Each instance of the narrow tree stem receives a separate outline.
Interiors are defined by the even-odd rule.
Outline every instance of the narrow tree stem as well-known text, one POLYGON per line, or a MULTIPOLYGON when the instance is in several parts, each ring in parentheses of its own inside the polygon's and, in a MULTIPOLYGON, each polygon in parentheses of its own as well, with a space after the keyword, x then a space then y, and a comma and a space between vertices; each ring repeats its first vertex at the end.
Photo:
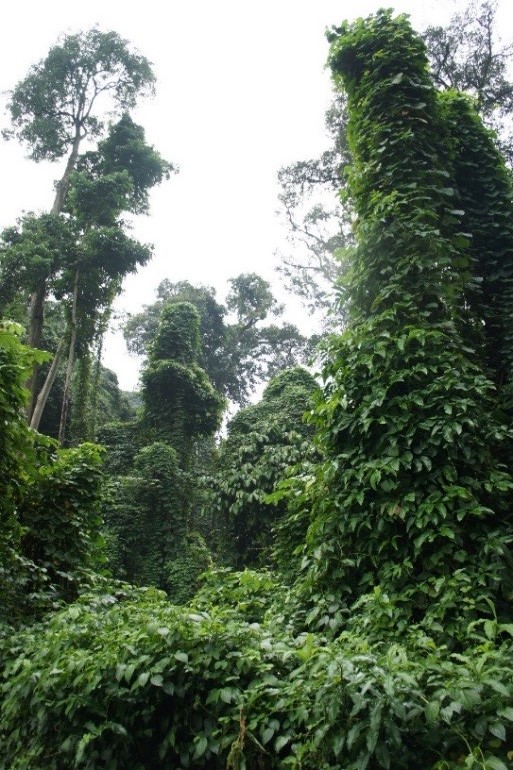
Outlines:
POLYGON ((77 313, 78 293, 79 269, 77 268, 75 273, 70 323, 70 336, 68 358, 65 381, 63 393, 63 399, 58 437, 61 444, 64 443, 68 416, 74 360, 77 332, 77 313))
POLYGON ((66 336, 64 335, 60 340, 44 384, 38 396, 29 426, 34 430, 38 430, 40 422, 47 400, 56 377, 59 363, 61 359, 65 344, 66 336))

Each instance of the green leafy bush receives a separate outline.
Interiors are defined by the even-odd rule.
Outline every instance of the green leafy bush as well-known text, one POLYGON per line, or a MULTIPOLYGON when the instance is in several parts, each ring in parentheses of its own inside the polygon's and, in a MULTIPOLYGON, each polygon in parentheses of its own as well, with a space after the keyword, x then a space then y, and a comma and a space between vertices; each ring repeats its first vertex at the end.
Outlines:
POLYGON ((216 603, 216 583, 204 589, 197 606, 173 607, 156 590, 118 588, 86 598, 12 640, 4 676, 0 750, 0 768, 57 770, 104 767, 110 770, 185 768, 347 768, 416 768, 505 770, 513 736, 512 626, 492 620, 468 625, 464 648, 456 655, 415 627, 404 634, 400 642, 381 641, 350 627, 331 643, 319 634, 291 634, 286 625, 269 618, 252 619, 257 604, 272 590, 274 601, 285 593, 278 584, 269 585, 269 576, 242 572, 242 576, 224 582, 222 607, 216 603))

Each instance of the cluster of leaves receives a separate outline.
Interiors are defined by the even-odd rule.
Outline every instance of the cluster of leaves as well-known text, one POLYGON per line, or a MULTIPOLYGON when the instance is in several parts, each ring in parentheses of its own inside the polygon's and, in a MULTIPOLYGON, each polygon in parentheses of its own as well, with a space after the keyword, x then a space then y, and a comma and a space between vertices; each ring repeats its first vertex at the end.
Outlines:
POLYGON ((252 566, 269 561, 269 550, 273 540, 273 528, 285 514, 286 504, 282 501, 271 501, 269 497, 278 482, 299 465, 314 462, 319 458, 313 444, 313 427, 306 424, 303 418, 311 405, 311 400, 318 387, 316 381, 306 370, 297 367, 282 372, 269 381, 260 402, 239 411, 229 424, 227 437, 221 444, 218 463, 209 485, 212 490, 207 504, 213 517, 214 536, 218 541, 218 552, 221 558, 238 567, 252 566))
POLYGON ((424 767, 451 770, 461 767, 506 770, 512 738, 513 688, 510 665, 512 627, 491 620, 468 627, 464 647, 455 653, 414 628, 398 643, 379 639, 350 627, 333 642, 314 634, 293 635, 288 627, 269 618, 270 594, 282 601, 282 590, 268 575, 248 572, 236 579, 224 574, 222 607, 218 600, 218 584, 207 586, 191 606, 173 608, 158 591, 119 586, 86 598, 56 615, 43 627, 34 627, 12 640, 5 650, 7 657, 0 732, 0 767, 19 770, 26 766, 51 769, 104 767, 110 770, 165 768, 326 768, 401 768, 424 767))
POLYGON ((47 355, 29 349, 19 341, 20 327, 5 322, 0 328, 0 406, 4 428, 1 439, 0 502, 1 527, 0 552, 0 584, 2 596, 0 623, 13 625, 76 598, 82 585, 92 581, 92 570, 100 568, 103 560, 101 526, 98 510, 100 494, 100 449, 90 444, 73 450, 59 450, 52 441, 39 437, 28 429, 23 411, 28 394, 22 384, 35 361, 43 361, 47 355))
MULTIPOLYGON (((345 93, 336 89, 325 117, 329 147, 320 157, 297 162, 281 169, 279 173, 281 212, 288 230, 289 241, 294 247, 294 255, 283 254, 278 270, 290 291, 299 297, 310 312, 321 310, 325 314, 333 305, 334 299, 338 301, 342 312, 323 321, 333 332, 344 319, 346 300, 338 285, 349 269, 354 241, 351 225, 353 218, 351 195, 345 195, 336 203, 336 193, 341 187, 346 190, 345 170, 351 162, 351 152, 347 142, 347 102, 345 93)), ((498 143, 510 166, 513 158, 513 142, 509 120, 513 91, 513 84, 509 75, 513 47, 501 41, 497 20, 497 0, 469 0, 466 6, 454 14, 447 26, 428 26, 422 35, 427 47, 431 74, 437 88, 443 91, 456 89, 471 95, 479 113, 488 127, 492 127, 498 134, 498 143)))
POLYGON ((282 315, 283 310, 272 294, 269 283, 256 274, 243 274, 230 280, 230 288, 225 305, 218 302, 213 287, 195 286, 185 281, 173 284, 165 279, 157 289, 157 301, 129 319, 124 328, 124 335, 129 351, 139 355, 147 355, 156 335, 164 306, 168 303, 189 302, 199 311, 201 344, 198 360, 199 365, 205 370, 216 389, 224 396, 241 406, 245 405, 257 385, 273 376, 281 369, 307 362, 312 355, 316 339, 306 339, 293 324, 285 323, 269 323, 270 317, 282 315))

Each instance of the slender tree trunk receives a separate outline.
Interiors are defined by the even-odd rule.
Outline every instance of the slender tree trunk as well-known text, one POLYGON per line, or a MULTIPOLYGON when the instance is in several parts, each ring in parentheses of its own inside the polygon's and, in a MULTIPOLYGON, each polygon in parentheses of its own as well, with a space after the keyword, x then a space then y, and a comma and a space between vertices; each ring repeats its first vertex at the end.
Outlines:
POLYGON ((59 342, 58 346, 44 384, 38 396, 33 412, 30 423, 30 427, 34 430, 38 430, 41 418, 49 395, 54 382, 65 345, 66 335, 64 335, 59 342))
POLYGON ((85 348, 77 361, 77 386, 75 389, 75 397, 72 404, 71 427, 71 440, 73 445, 86 441, 92 440, 91 431, 91 423, 89 416, 91 381, 91 357, 89 349, 85 348))
MULTIPOLYGON (((30 299, 28 341, 29 346, 36 348, 40 347, 44 320, 44 305, 46 297, 46 278, 44 278, 38 287, 32 294, 30 299)), ((71 152, 68 159, 64 173, 61 179, 56 185, 56 193, 51 213, 57 215, 61 213, 69 186, 69 181, 77 161, 80 144, 82 138, 79 125, 77 126, 71 152)), ((38 366, 34 365, 32 374, 26 385, 31 394, 28 411, 28 420, 31 421, 36 402, 36 385, 38 366)))
POLYGON ((78 157, 80 144, 82 137, 80 131, 80 127, 76 125, 75 135, 71 152, 68 159, 64 173, 60 181, 56 185, 56 192, 54 201, 51 212, 53 214, 57 214, 61 213, 69 186, 70 177, 75 168, 78 157))
MULTIPOLYGON (((41 341, 43 324, 44 322, 44 303, 46 295, 46 280, 43 278, 38 287, 32 294, 30 299, 29 316, 28 345, 34 348, 39 348, 41 341)), ((36 383, 38 370, 38 366, 34 364, 31 375, 25 385, 31 394, 27 412, 28 419, 30 422, 35 407, 36 399, 36 383)))
POLYGON ((91 434, 93 441, 96 437, 96 433, 98 416, 98 403, 102 355, 103 351, 104 331, 102 330, 100 337, 99 336, 96 356, 92 386, 91 405, 91 415, 90 426, 91 434))
POLYGON ((75 273, 72 304, 71 312, 69 346, 67 366, 63 394, 63 399, 58 437, 61 444, 64 443, 70 404, 71 387, 77 332, 77 313, 78 293, 79 269, 77 268, 75 273))

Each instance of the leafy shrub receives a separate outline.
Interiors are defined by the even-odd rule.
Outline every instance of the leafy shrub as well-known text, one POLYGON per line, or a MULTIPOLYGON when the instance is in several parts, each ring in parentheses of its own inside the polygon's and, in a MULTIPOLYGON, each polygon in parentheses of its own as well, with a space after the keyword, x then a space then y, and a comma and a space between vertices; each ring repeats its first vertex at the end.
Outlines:
POLYGON ((201 584, 201 575, 212 566, 212 557, 203 537, 198 532, 189 532, 176 545, 174 551, 174 557, 167 565, 165 586, 171 601, 178 604, 183 604, 192 598, 201 584))
MULTIPOLYGON (((174 768, 338 768, 416 768, 505 770, 513 736, 512 626, 489 620, 468 626, 464 648, 457 655, 413 627, 395 644, 349 629, 330 643, 321 634, 292 635, 272 618, 259 622, 245 620, 240 598, 269 594, 268 577, 249 576, 223 586, 223 607, 216 604, 216 583, 204 589, 203 606, 173 607, 156 590, 118 588, 86 598, 19 636, 2 652, 7 659, 0 729, 0 768, 90 769, 143 770, 174 768)), ((274 582, 274 598, 285 592, 274 582)))

